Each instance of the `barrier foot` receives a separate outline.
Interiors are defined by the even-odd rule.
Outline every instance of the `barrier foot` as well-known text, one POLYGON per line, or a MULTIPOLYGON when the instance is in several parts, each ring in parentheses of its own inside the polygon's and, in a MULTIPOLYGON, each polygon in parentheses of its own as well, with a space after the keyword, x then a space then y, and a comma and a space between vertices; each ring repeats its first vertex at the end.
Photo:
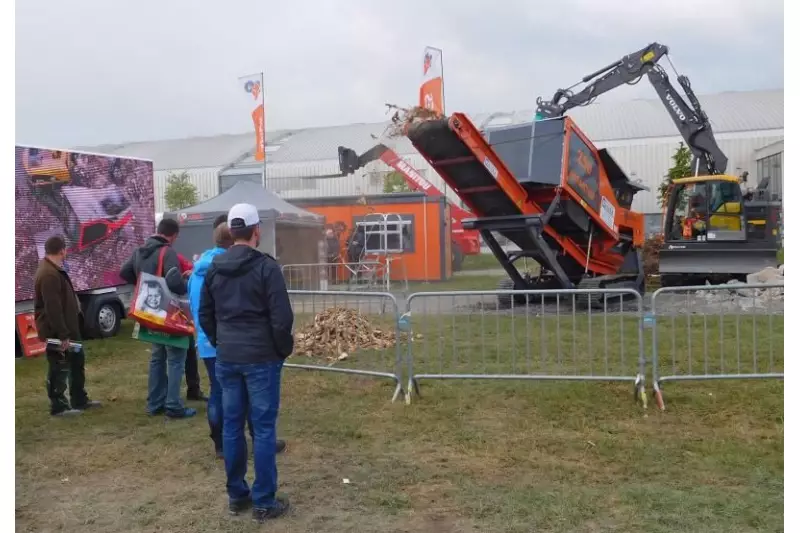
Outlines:
POLYGON ((642 375, 638 375, 634 384, 634 403, 641 403, 643 409, 647 409, 647 397, 644 377, 642 375))
POLYGON ((656 381, 653 386, 653 394, 656 405, 660 411, 665 411, 665 406, 663 396, 659 383, 656 381))
POLYGON ((421 397, 418 381, 410 377, 408 384, 405 400, 407 405, 411 404, 412 394, 418 396, 416 397, 421 397))
POLYGON ((407 397, 407 394, 404 394, 404 391, 400 382, 401 381, 396 381, 396 385, 391 401, 391 403, 395 403, 397 400, 401 395, 401 394, 407 397))

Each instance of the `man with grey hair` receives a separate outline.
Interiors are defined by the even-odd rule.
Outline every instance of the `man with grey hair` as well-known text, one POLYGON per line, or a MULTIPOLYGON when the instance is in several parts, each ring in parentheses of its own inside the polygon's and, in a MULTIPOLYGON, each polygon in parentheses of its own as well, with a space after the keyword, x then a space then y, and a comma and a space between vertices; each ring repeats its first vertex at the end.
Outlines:
POLYGON ((280 386, 283 363, 293 350, 293 313, 281 269, 273 257, 258 250, 261 235, 260 216, 254 205, 237 203, 228 213, 228 226, 234 243, 227 251, 214 257, 203 282, 199 312, 199 323, 210 344, 216 348, 216 375, 222 390, 223 429, 222 438, 230 513, 237 514, 252 506, 253 520, 260 522, 283 515, 289 509, 288 501, 277 498, 276 427, 280 401, 280 386), (244 431, 249 407, 254 433, 254 460, 255 478, 251 489, 245 479, 248 455, 244 431))

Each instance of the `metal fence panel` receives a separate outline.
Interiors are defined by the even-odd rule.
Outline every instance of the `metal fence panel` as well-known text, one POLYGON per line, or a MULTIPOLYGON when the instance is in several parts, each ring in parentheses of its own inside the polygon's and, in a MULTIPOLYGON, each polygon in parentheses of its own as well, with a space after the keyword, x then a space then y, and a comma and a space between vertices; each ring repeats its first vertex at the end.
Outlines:
MULTIPOLYGON (((295 317, 295 351, 285 366, 291 368, 321 371, 388 379, 394 383, 392 399, 393 403, 402 393, 402 359, 401 340, 398 328, 399 305, 392 294, 373 292, 309 291, 289 290, 289 293, 295 317), (342 347, 335 337, 329 335, 324 339, 317 339, 312 353, 306 353, 300 348, 303 341, 298 339, 298 333, 307 332, 319 314, 339 308, 356 311, 365 318, 374 326, 394 334, 395 342, 393 346, 381 348, 370 347, 352 350, 342 347)), ((349 333, 348 324, 341 324, 342 330, 349 333)))
POLYGON ((405 314, 400 318, 400 328, 406 331, 408 384, 406 401, 410 403, 412 391, 419 393, 418 381, 425 379, 494 379, 600 381, 622 381, 635 383, 637 398, 646 403, 644 383, 645 365, 641 295, 634 290, 569 290, 525 291, 506 290, 414 293, 408 297, 405 314), (598 307, 586 305, 586 298, 598 298, 598 307), (498 300, 506 300, 501 307, 498 300))
POLYGON ((731 284, 714 286, 672 287, 659 289, 653 294, 650 313, 645 317, 645 322, 652 331, 652 375, 655 399, 659 408, 664 409, 662 383, 673 381, 734 379, 783 378, 783 283, 755 285, 731 284))
POLYGON ((289 264, 281 266, 288 289, 305 290, 388 291, 390 287, 388 273, 384 265, 377 261, 365 261, 357 263, 323 263, 289 264))

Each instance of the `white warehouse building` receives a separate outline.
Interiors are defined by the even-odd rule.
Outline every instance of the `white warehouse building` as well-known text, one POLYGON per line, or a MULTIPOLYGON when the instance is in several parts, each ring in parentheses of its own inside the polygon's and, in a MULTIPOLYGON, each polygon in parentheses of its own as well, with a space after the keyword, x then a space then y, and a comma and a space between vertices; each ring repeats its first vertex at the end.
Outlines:
MULTIPOLYGON (((253 133, 87 147, 90 151, 153 159, 155 172, 156 210, 165 211, 164 193, 167 178, 171 173, 186 171, 197 188, 201 200, 210 199, 242 179, 262 183, 285 199, 379 194, 383 192, 383 178, 391 169, 379 161, 367 166, 360 175, 338 178, 314 179, 338 172, 337 146, 346 146, 360 153, 372 147, 389 123, 373 123, 267 132, 267 165, 254 161, 253 133)), ((622 102, 600 102, 573 110, 568 113, 598 148, 606 148, 633 180, 640 180, 652 190, 637 194, 633 208, 648 215, 648 231, 656 231, 660 222, 660 211, 656 191, 672 163, 671 158, 682 140, 662 103, 656 99, 641 99, 622 102)), ((784 134, 783 89, 762 91, 730 92, 701 96, 700 100, 711 121, 718 143, 729 159, 727 173, 733 175, 749 174, 748 183, 753 185, 769 175, 771 190, 782 194, 783 140, 784 134)), ((425 177, 452 199, 454 195, 405 138, 389 139, 389 144, 425 177)), ((469 114, 476 125, 498 126, 532 121, 534 110, 469 114)))

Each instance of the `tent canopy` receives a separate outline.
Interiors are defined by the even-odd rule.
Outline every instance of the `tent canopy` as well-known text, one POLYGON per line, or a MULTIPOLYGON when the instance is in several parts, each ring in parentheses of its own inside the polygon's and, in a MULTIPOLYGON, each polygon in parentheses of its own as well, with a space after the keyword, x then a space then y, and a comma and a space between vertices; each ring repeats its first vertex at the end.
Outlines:
POLYGON ((239 203, 246 203, 256 206, 263 220, 271 220, 303 223, 320 224, 324 223, 324 217, 305 210, 288 203, 259 184, 241 181, 223 193, 202 203, 178 211, 174 214, 179 221, 198 221, 215 217, 222 213, 227 213, 232 206, 239 203))

